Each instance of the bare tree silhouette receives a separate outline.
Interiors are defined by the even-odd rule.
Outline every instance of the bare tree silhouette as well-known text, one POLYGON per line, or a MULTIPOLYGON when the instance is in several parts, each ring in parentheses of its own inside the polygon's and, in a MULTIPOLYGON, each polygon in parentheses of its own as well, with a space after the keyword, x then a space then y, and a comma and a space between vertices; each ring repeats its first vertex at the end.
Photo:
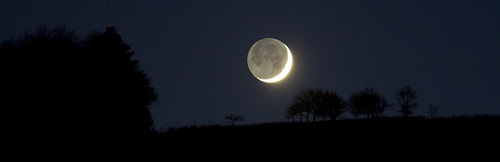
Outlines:
POLYGON ((339 96, 334 92, 326 91, 319 91, 319 97, 318 102, 315 103, 318 104, 317 108, 320 116, 324 118, 323 119, 324 121, 327 117, 328 118, 332 121, 336 121, 338 117, 346 111, 346 105, 347 105, 344 99, 339 96))
POLYGON ((309 123, 310 116, 312 116, 313 111, 312 96, 312 89, 302 89, 294 96, 292 100, 292 104, 287 108, 290 110, 287 110, 287 115, 292 117, 299 116, 300 120, 298 121, 302 122, 304 116, 307 123, 308 121, 309 123))
POLYGON ((309 88, 307 89, 299 90, 299 93, 295 95, 292 101, 292 104, 287 108, 285 118, 294 121, 296 117, 299 117, 299 121, 302 122, 302 119, 305 115, 306 119, 306 122, 309 122, 309 117, 312 117, 313 121, 316 121, 317 118, 321 118, 323 120, 328 120, 335 121, 341 114, 345 112, 346 108, 346 102, 340 97, 336 93, 325 90, 318 88, 309 88))
POLYGON ((378 93, 374 91, 374 88, 367 88, 351 95, 349 99, 349 107, 352 114, 356 117, 360 115, 366 115, 368 119, 369 118, 377 117, 383 113, 387 108, 389 105, 383 96, 378 93))
POLYGON ((418 101, 417 103, 418 96, 416 91, 409 86, 403 86, 405 87, 401 87, 395 95, 395 97, 397 101, 396 105, 400 108, 397 110, 403 117, 407 117, 413 113, 413 110, 418 108, 418 101))
POLYGON ((438 105, 433 104, 429 104, 426 110, 426 112, 429 118, 432 118, 430 119, 437 117, 440 106, 438 105))
POLYGON ((294 121, 295 123, 295 118, 299 117, 299 122, 302 122, 303 116, 304 116, 302 111, 301 110, 300 105, 297 103, 292 103, 286 110, 285 120, 286 119, 291 119, 293 123, 294 121))
POLYGON ((237 123, 235 122, 242 121, 244 120, 244 117, 238 114, 231 113, 233 114, 229 114, 224 117, 225 121, 228 123, 232 126, 233 126, 237 123))

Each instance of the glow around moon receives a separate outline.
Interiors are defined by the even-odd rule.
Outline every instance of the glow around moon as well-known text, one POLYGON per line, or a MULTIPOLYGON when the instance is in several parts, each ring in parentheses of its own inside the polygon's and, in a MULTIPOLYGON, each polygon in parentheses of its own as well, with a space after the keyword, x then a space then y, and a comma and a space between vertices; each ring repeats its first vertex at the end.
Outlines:
POLYGON ((248 66, 252 74, 259 80, 263 82, 270 83, 278 82, 287 76, 291 69, 293 62, 291 51, 289 49, 285 44, 278 40, 273 38, 265 38, 256 42, 251 48, 248 54, 247 60, 248 66))

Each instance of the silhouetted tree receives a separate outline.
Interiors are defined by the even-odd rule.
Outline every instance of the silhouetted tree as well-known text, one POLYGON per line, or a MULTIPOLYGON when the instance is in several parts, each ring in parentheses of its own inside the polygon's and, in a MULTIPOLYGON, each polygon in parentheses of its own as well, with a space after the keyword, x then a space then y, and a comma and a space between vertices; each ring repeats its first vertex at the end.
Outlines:
POLYGON ((326 100, 324 105, 326 110, 326 114, 330 120, 335 121, 336 121, 338 117, 346 111, 347 105, 346 101, 335 93, 336 92, 327 92, 325 93, 326 97, 325 96, 326 100))
POLYGON ((351 111, 352 114, 356 117, 360 115, 365 115, 368 117, 366 118, 371 118, 376 117, 382 114, 387 108, 389 106, 387 102, 383 96, 374 91, 374 88, 367 88, 351 95, 349 99, 349 107, 351 111))
POLYGON ((433 104, 429 104, 426 110, 426 112, 429 118, 433 118, 437 117, 440 106, 438 105, 433 104))
POLYGON ((75 68, 73 60, 80 51, 80 47, 73 32, 68 30, 63 26, 59 26, 53 29, 50 29, 42 24, 35 32, 26 34, 17 40, 12 39, 3 41, 0 47, 0 90, 2 114, 6 115, 5 119, 15 127, 22 129, 28 129, 34 132, 39 131, 42 129, 53 131, 57 128, 69 127, 69 123, 72 118, 67 115, 61 115, 61 113, 66 111, 66 106, 70 106, 71 93, 67 82, 74 76, 71 70, 75 68))
POLYGON ((312 88, 308 90, 307 97, 309 100, 309 104, 313 121, 314 123, 316 120, 316 118, 326 116, 326 110, 323 105, 323 108, 322 106, 325 102, 324 103, 325 98, 323 96, 324 90, 319 88, 312 88))
POLYGON ((1 99, 2 109, 12 116, 11 120, 20 120, 25 121, 15 126, 42 131, 78 131, 90 133, 145 133, 151 131, 153 123, 149 107, 156 100, 157 96, 146 75, 138 66, 138 61, 131 59, 130 45, 125 44, 117 32, 115 27, 108 27, 104 33, 95 32, 82 41, 71 31, 62 26, 51 29, 43 25, 33 33, 27 33, 18 40, 11 39, 2 42, 0 46, 0 58, 1 96, 9 96, 1 99))
POLYGON ((399 109, 397 110, 403 117, 407 117, 413 113, 413 110, 418 108, 418 104, 417 100, 418 98, 417 93, 415 90, 408 86, 406 86, 401 88, 400 88, 396 94, 395 93, 395 97, 397 101, 397 103, 396 103, 399 109))
POLYGON ((292 102, 293 103, 287 108, 292 110, 287 110, 287 112, 291 113, 289 114, 294 116, 299 115, 300 119, 300 122, 302 122, 302 117, 304 116, 306 120, 306 122, 309 122, 309 119, 312 114, 313 110, 312 99, 311 94, 312 96, 312 89, 302 89, 304 90, 299 90, 299 93, 298 93, 293 97, 292 102))
POLYGON ((299 104, 295 103, 291 104, 286 110, 286 112, 285 119, 291 119, 293 123, 294 121, 295 123, 295 118, 298 117, 299 117, 299 122, 302 122, 303 113, 301 109, 300 108, 299 104))
POLYGON ((313 93, 315 97, 313 97, 314 112, 315 116, 322 117, 323 120, 330 119, 331 121, 335 121, 336 120, 338 116, 345 112, 346 104, 344 100, 335 93, 333 92, 328 91, 324 91, 320 89, 315 89, 313 93))
POLYGON ((229 114, 224 117, 225 121, 231 125, 232 126, 234 126, 236 122, 241 121, 245 120, 244 119, 244 117, 240 115, 236 114, 229 114))
POLYGON ((88 75, 98 78, 89 81, 95 84, 88 88, 97 90, 97 92, 101 91, 103 93, 94 94, 93 98, 97 101, 94 107, 100 108, 96 111, 103 114, 103 121, 114 124, 113 128, 121 129, 119 131, 135 130, 138 131, 148 131, 152 128, 153 121, 148 107, 158 98, 154 90, 150 85, 150 82, 143 70, 139 68, 137 60, 131 60, 131 56, 135 53, 130 51, 130 45, 124 43, 121 37, 117 32, 115 27, 108 27, 105 32, 91 37, 84 44, 85 53, 89 55, 87 61, 93 65, 85 71, 92 73, 88 75))
POLYGON ((335 93, 325 90, 318 88, 309 88, 298 91, 300 92, 294 96, 292 103, 288 108, 285 118, 293 120, 296 116, 300 116, 300 122, 302 122, 302 117, 305 116, 306 118, 306 122, 309 122, 310 115, 315 122, 317 118, 321 118, 324 120, 329 119, 333 121, 340 115, 345 112, 346 104, 344 100, 335 93))

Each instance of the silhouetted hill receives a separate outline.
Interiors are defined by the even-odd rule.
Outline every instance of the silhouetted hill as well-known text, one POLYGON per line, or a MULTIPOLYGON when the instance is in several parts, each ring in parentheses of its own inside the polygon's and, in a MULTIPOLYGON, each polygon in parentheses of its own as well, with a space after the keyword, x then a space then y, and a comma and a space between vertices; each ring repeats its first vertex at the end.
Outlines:
POLYGON ((166 141, 196 141, 203 142, 233 140, 238 142, 255 139, 265 139, 266 141, 283 142, 303 141, 312 142, 362 143, 364 142, 383 141, 397 143, 416 143, 420 142, 433 143, 446 142, 450 143, 457 142, 498 140, 499 136, 498 129, 500 125, 500 116, 470 116, 466 117, 426 119, 422 117, 400 118, 379 118, 369 119, 341 120, 334 122, 321 122, 299 123, 284 122, 282 123, 268 123, 252 125, 232 126, 205 126, 191 127, 173 128, 157 135, 166 141))

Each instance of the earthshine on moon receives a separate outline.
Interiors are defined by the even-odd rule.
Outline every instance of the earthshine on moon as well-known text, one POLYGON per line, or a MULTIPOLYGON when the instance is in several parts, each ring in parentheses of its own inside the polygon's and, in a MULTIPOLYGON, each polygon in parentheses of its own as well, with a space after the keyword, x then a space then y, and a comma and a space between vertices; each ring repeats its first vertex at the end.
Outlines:
POLYGON ((278 82, 284 78, 288 74, 291 69, 292 65, 292 57, 291 52, 287 46, 279 40, 272 38, 264 38, 254 43, 250 50, 248 54, 247 61, 250 72, 259 80, 263 82, 270 83, 278 82))

